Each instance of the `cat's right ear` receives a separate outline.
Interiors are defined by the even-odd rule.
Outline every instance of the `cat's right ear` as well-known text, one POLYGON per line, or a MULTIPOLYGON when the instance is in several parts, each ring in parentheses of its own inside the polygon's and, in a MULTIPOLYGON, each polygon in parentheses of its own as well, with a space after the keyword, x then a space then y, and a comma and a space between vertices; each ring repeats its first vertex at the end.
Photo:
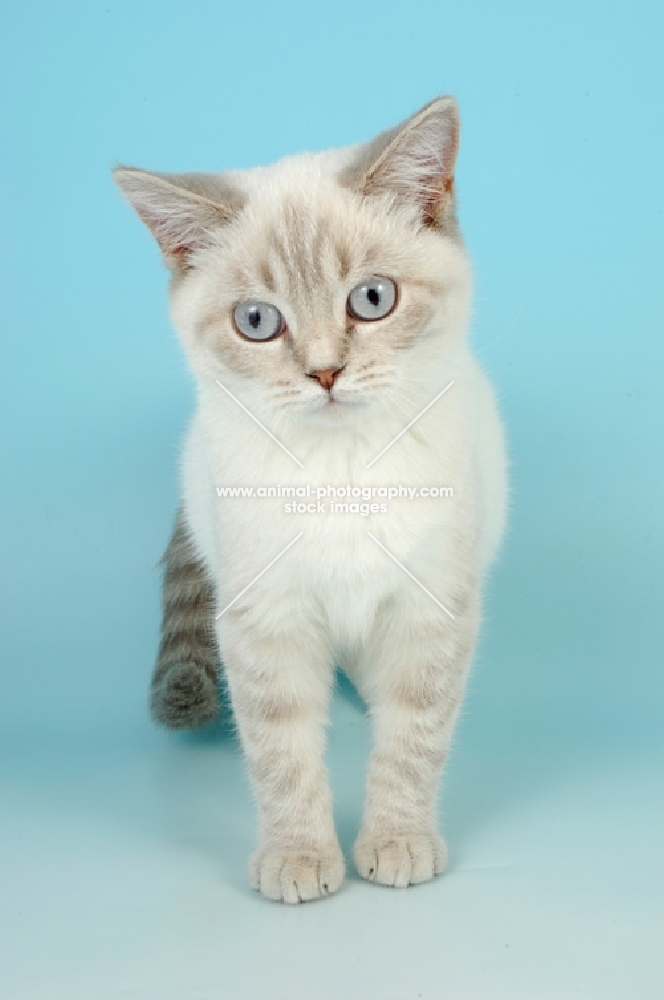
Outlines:
POLYGON ((123 194, 152 233, 162 251, 166 265, 172 270, 188 269, 193 253, 212 244, 214 232, 231 220, 238 206, 232 195, 224 190, 221 180, 217 175, 201 174, 172 174, 154 173, 131 167, 119 166, 113 170, 113 178, 123 194))

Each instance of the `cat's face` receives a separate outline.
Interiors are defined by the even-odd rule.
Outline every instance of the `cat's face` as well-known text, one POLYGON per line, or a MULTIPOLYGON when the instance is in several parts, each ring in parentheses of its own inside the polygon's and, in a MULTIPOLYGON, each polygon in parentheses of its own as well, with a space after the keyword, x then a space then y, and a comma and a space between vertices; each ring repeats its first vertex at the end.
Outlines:
POLYGON ((455 104, 444 98, 366 147, 297 156, 269 167, 223 175, 152 175, 120 168, 117 181, 156 236, 173 271, 171 302, 174 321, 199 379, 231 384, 255 405, 326 421, 344 419, 368 405, 392 405, 402 409, 465 330, 470 284, 468 267, 455 224, 451 181, 458 131, 455 104))

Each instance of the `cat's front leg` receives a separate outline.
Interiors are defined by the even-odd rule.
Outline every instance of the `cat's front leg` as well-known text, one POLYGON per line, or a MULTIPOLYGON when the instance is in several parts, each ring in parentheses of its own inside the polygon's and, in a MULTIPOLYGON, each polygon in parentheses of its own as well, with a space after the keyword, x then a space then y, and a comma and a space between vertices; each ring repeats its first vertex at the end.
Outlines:
POLYGON ((278 613, 258 614, 249 609, 227 612, 218 630, 223 651, 232 703, 259 810, 261 843, 250 863, 250 883, 269 898, 293 904, 331 894, 339 888, 344 876, 344 861, 334 828, 330 790, 323 758, 329 699, 333 676, 332 663, 325 641, 294 607, 285 608, 282 603, 278 613))
POLYGON ((360 876, 385 885, 401 887, 427 881, 444 870, 448 853, 436 829, 436 793, 462 694, 475 637, 477 622, 477 595, 469 592, 450 604, 456 619, 452 620, 432 602, 429 608, 419 601, 396 601, 377 629, 366 660, 366 697, 370 706, 374 735, 374 748, 369 767, 364 817, 353 855, 360 876))

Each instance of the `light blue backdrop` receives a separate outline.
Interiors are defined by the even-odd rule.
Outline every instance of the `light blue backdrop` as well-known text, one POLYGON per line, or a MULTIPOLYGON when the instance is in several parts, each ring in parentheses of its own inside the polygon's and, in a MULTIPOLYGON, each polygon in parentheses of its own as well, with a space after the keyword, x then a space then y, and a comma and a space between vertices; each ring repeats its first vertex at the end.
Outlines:
POLYGON ((111 184, 110 169, 117 161, 163 170, 235 168, 265 163, 288 153, 358 142, 393 124, 441 92, 458 96, 464 123, 458 173, 460 218, 474 266, 476 288, 472 339, 498 389, 510 441, 513 493, 509 538, 489 591, 484 638, 466 704, 460 748, 511 747, 518 758, 570 762, 644 747, 661 753, 663 696, 662 517, 664 394, 664 206, 662 8, 658 3, 558 2, 355 4, 173 2, 39 3, 5 4, 1 31, 2 379, 2 662, 0 677, 0 727, 9 750, 108 740, 110 744, 164 746, 148 725, 145 704, 158 627, 158 561, 177 502, 177 450, 192 402, 192 385, 166 313, 166 279, 155 245, 111 184))
POLYGON ((2 273, 3 637, 1 727, 35 731, 144 725, 144 690, 155 643, 158 559, 175 508, 177 447, 192 401, 192 388, 166 314, 166 276, 150 238, 117 195, 108 171, 118 161, 164 170, 242 168, 297 151, 358 142, 400 119, 441 91, 458 95, 464 125, 458 172, 460 215, 477 276, 473 338, 498 390, 509 431, 514 493, 510 537, 493 587, 484 656, 475 676, 474 707, 488 725, 497 706, 518 724, 639 729, 657 724, 662 694, 661 500, 664 353, 661 9, 655 4, 533 4, 363 5, 168 3, 24 3, 3 17, 2 273))

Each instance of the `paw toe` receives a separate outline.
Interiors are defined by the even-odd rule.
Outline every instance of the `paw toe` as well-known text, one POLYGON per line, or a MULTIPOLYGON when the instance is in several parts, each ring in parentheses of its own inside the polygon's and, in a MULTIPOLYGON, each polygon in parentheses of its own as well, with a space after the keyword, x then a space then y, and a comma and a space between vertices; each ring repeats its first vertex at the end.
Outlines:
POLYGON ((355 845, 354 857, 358 873, 365 879, 389 886, 402 887, 427 881, 444 870, 446 862, 446 848, 441 838, 432 833, 420 834, 388 835, 362 834, 355 845))
POLYGON ((339 848, 316 851, 308 850, 269 848, 256 853, 250 862, 250 879, 252 886, 268 898, 292 904, 308 901, 328 895, 336 891, 341 884, 344 874, 343 857, 339 848))

